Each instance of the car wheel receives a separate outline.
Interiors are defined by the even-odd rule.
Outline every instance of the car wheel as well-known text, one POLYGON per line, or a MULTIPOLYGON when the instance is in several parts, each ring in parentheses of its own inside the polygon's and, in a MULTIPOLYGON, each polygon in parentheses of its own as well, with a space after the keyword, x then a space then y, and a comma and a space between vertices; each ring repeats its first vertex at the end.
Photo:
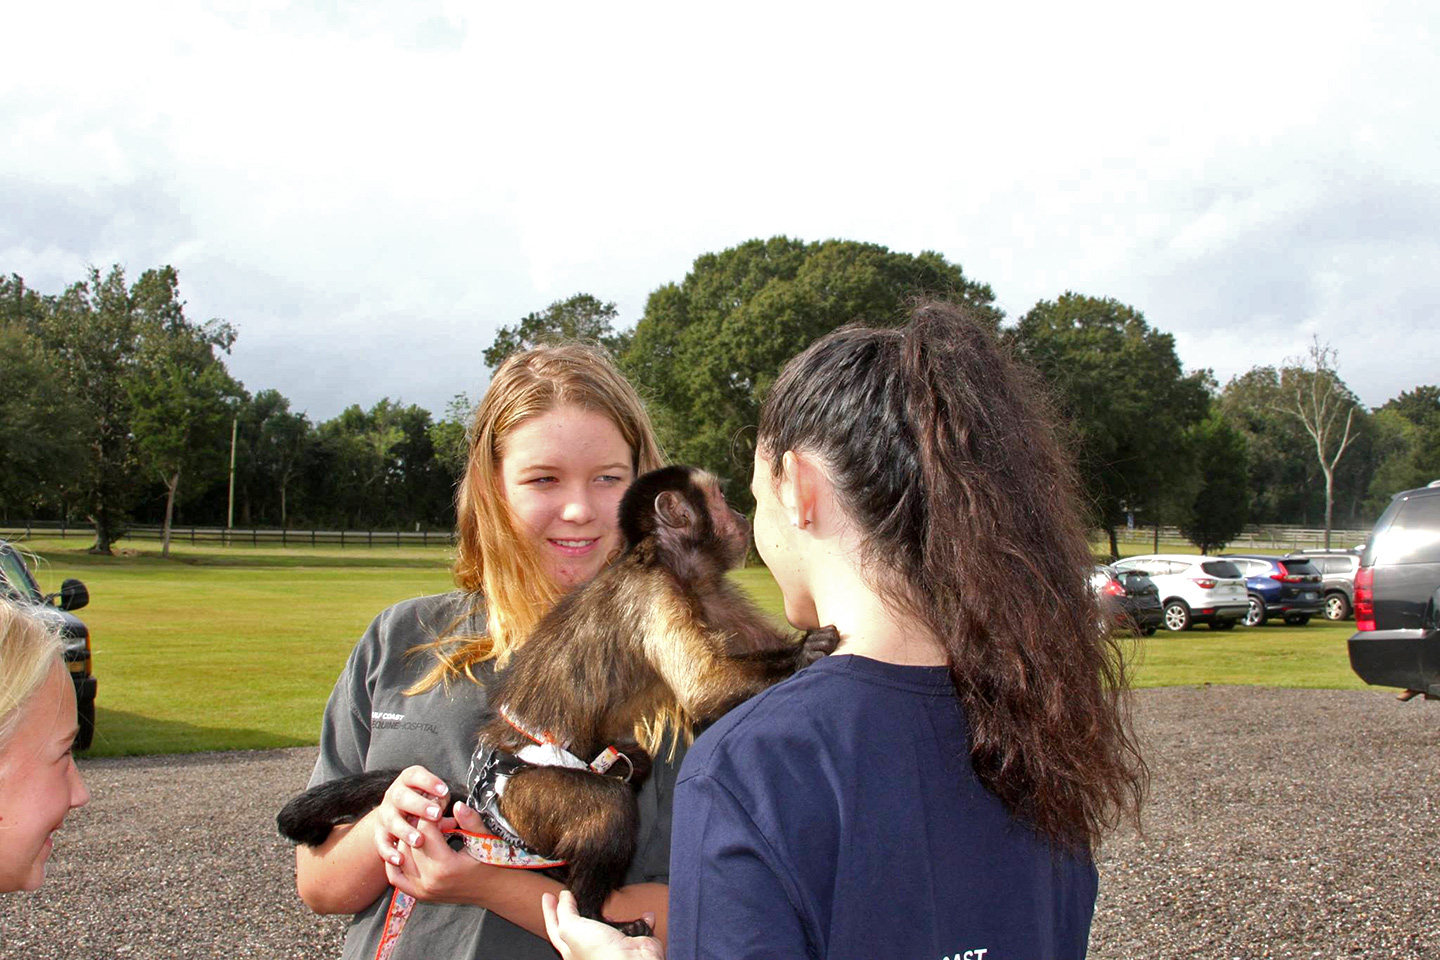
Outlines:
POLYGON ((77 703, 78 730, 73 746, 75 750, 82 751, 89 749, 92 743, 95 726, 95 703, 93 698, 77 703))
POLYGON ((1264 624, 1268 617, 1264 602, 1258 595, 1250 594, 1248 598, 1248 609, 1241 622, 1248 627, 1260 626, 1264 624))
POLYGON ((1310 619, 1310 615, 1287 615, 1285 618, 1285 623, 1291 625, 1302 626, 1308 623, 1310 619))
POLYGON ((1343 593, 1331 593, 1325 597, 1324 615, 1327 620, 1334 621, 1339 621, 1347 619, 1351 612, 1349 602, 1343 593))
POLYGON ((1213 620, 1209 623, 1209 627, 1213 630, 1223 631, 1233 629, 1237 621, 1233 619, 1222 619, 1220 620, 1213 620))
POLYGON ((1188 607, 1182 600, 1172 600, 1165 605, 1164 612, 1164 623, 1167 629, 1174 632, 1187 630, 1191 625, 1191 615, 1188 607))

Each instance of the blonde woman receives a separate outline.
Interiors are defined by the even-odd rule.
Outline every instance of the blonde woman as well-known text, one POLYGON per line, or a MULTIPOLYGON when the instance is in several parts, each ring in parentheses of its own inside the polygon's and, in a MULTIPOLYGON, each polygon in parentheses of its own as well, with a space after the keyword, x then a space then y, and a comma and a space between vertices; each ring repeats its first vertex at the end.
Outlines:
MULTIPOLYGON (((419 900, 388 957, 554 957, 544 937, 541 893, 558 891, 560 885, 536 872, 485 865, 448 847, 441 835, 444 780, 464 783, 488 681, 563 593, 593 577, 622 545, 615 518, 619 499, 636 475, 662 464, 651 426, 637 394, 602 353, 586 346, 540 347, 508 359, 497 371, 471 423, 469 457, 457 495, 458 557, 453 569, 456 591, 399 603, 379 614, 353 652, 327 704, 312 785, 367 770, 406 767, 379 807, 354 824, 338 827, 322 847, 297 847, 297 890, 315 912, 355 914, 342 956, 371 960, 380 948, 396 891, 419 900)), ((670 797, 680 753, 671 763, 661 756, 640 794, 641 833, 627 885, 615 893, 607 911, 622 918, 654 913, 663 932, 667 889, 670 797)), ((477 814, 457 804, 458 827, 481 831, 477 814)))
POLYGON ((88 803, 89 793, 74 762, 71 746, 78 731, 75 693, 61 658, 61 644, 54 631, 13 603, 0 599, 0 893, 39 888, 43 881, 55 834, 69 812, 88 803))

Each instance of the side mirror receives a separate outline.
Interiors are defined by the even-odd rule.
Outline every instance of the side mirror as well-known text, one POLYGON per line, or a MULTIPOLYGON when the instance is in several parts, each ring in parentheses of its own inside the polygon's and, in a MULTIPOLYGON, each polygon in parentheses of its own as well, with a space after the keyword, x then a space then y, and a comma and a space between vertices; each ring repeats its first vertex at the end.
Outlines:
POLYGON ((83 582, 77 579, 70 578, 63 581, 61 585, 59 606, 61 610, 70 611, 85 607, 89 601, 88 591, 83 582))

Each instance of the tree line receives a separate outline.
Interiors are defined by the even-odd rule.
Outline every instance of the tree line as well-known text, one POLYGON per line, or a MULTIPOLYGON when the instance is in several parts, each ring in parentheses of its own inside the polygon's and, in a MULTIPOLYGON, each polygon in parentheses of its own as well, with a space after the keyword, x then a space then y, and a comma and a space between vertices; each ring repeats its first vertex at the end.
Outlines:
MULTIPOLYGON (((1440 477, 1440 387, 1420 385, 1368 411, 1339 377, 1337 351, 1316 339, 1279 367, 1259 366, 1219 386, 1208 370, 1184 371, 1169 334, 1149 323, 1140 311, 1115 299, 1065 292, 1008 323, 990 288, 936 252, 909 254, 862 242, 774 237, 699 256, 684 279, 655 289, 634 326, 622 328, 615 304, 581 293, 501 327, 483 359, 492 370, 515 350, 564 338, 604 344, 644 396, 670 458, 705 466, 725 479, 729 497, 743 510, 751 504, 747 484, 759 406, 784 362, 822 334, 853 320, 899 325, 914 297, 933 296, 964 303, 1039 373, 1067 432, 1094 522, 1116 547, 1116 531, 1128 522, 1175 525, 1204 550, 1221 547, 1247 523, 1359 526, 1373 521, 1393 493, 1440 477)), ((464 457, 471 398, 458 394, 441 414, 384 399, 316 424, 274 388, 252 394, 229 374, 224 361, 238 333, 228 322, 187 318, 174 268, 149 269, 131 283, 118 265, 103 275, 96 268, 57 295, 34 291, 16 274, 0 282, 0 518, 93 522, 98 552, 107 552, 129 523, 235 524, 291 527, 445 529, 453 525, 453 487, 464 457), (228 479, 232 435, 235 452, 233 507, 228 479)))

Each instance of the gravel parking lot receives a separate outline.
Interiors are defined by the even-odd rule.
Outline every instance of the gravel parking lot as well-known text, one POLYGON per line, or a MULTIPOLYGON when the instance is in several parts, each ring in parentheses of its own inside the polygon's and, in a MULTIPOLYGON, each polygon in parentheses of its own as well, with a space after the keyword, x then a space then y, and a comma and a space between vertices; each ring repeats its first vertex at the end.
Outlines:
MULTIPOLYGON (((1148 690, 1137 696, 1137 717, 1155 776, 1142 836, 1125 829, 1100 853, 1101 893, 1091 940, 1091 957, 1440 957, 1440 703, 1401 703, 1379 691, 1312 691, 1214 687, 1148 690)), ((0 958, 328 957, 338 955, 344 923, 310 915, 293 895, 292 854, 273 832, 273 813, 309 776, 312 749, 81 761, 94 798, 61 832, 44 889, 0 898, 0 958)))

